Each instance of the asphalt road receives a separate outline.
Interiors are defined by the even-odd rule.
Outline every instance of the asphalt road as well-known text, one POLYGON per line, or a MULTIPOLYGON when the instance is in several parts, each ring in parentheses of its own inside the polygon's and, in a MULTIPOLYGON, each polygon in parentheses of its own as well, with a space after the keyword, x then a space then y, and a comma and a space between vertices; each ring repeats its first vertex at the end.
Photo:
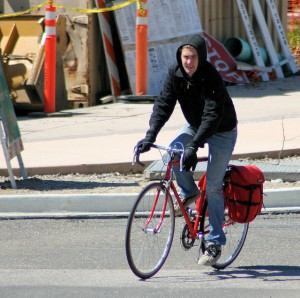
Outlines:
POLYGON ((250 226, 248 237, 240 256, 230 267, 222 271, 216 271, 210 268, 198 266, 195 261, 197 254, 197 247, 187 252, 180 248, 179 237, 182 223, 180 218, 176 223, 176 232, 171 252, 165 265, 157 275, 146 281, 139 280, 129 269, 125 254, 124 242, 126 218, 104 219, 68 219, 0 220, 0 297, 98 297, 223 297, 287 297, 291 298, 299 297, 300 285, 300 259, 299 242, 300 214, 260 215, 250 226))

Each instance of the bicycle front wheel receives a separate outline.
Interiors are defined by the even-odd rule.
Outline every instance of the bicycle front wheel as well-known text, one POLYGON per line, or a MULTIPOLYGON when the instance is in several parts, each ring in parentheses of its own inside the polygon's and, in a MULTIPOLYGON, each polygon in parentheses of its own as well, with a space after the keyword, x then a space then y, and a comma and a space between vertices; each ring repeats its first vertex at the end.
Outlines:
POLYGON ((175 222, 174 209, 171 196, 162 183, 156 182, 149 185, 139 194, 128 219, 125 242, 127 259, 130 267, 134 274, 143 279, 150 278, 160 270, 167 258, 172 244, 174 234, 175 222))
MULTIPOLYGON (((222 246, 222 253, 220 258, 216 264, 211 267, 218 269, 223 269, 230 265, 238 256, 241 251, 247 236, 249 224, 248 223, 242 224, 232 221, 228 216, 227 208, 224 213, 224 217, 222 226, 226 236, 226 245, 222 246)), ((201 218, 202 220, 200 229, 204 235, 208 235, 209 231, 209 226, 208 217, 209 209, 207 213, 207 201, 202 211, 202 215, 201 218)), ((202 251, 204 254, 205 248, 204 243, 202 243, 202 251)))

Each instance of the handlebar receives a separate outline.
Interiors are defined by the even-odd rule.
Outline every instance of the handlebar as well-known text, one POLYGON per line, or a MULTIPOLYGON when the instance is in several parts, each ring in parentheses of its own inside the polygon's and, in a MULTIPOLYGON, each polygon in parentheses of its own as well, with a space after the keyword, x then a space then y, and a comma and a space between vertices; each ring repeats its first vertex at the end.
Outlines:
MULTIPOLYGON (((153 148, 165 151, 169 153, 174 153, 181 154, 181 157, 180 164, 182 164, 182 159, 184 150, 182 149, 167 147, 155 144, 151 144, 150 148, 153 148)), ((140 166, 145 166, 145 164, 141 162, 140 161, 140 156, 141 152, 139 151, 137 147, 135 147, 134 150, 133 160, 132 165, 137 164, 142 165, 140 166)))
MULTIPOLYGON (((180 169, 182 172, 183 158, 184 154, 181 153, 184 153, 184 149, 182 149, 167 147, 155 144, 151 144, 149 148, 153 148, 165 151, 169 153, 169 154, 174 153, 176 153, 181 155, 180 160, 180 169)), ((140 162, 140 156, 141 152, 139 151, 137 147, 134 148, 134 153, 132 165, 138 164, 144 167, 145 165, 144 163, 140 162)), ((204 162, 208 161, 208 158, 206 157, 199 158, 198 156, 198 162, 204 162)), ((182 145, 182 147, 184 146, 180 143, 178 144, 182 145)))

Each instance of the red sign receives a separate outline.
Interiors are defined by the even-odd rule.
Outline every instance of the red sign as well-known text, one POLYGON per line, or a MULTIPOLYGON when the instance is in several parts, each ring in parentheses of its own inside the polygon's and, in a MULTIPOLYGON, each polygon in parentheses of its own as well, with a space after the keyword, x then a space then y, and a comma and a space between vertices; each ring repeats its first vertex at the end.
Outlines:
POLYGON ((235 60, 229 53, 224 46, 211 36, 205 32, 203 32, 203 37, 205 38, 208 52, 208 59, 215 67, 221 75, 224 81, 237 84, 243 84, 250 83, 244 71, 238 70, 237 65, 235 60))

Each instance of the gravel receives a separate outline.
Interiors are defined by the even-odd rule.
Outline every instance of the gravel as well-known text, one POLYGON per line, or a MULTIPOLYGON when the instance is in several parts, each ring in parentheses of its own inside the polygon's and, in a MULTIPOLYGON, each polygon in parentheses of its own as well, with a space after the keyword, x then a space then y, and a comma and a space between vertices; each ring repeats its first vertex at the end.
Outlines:
MULTIPOLYGON (((151 181, 146 179, 142 173, 136 173, 122 174, 115 172, 111 173, 86 175, 77 173, 65 175, 55 174, 57 175, 40 175, 28 177, 28 179, 16 178, 17 189, 12 189, 10 182, 8 177, 0 177, 0 186, 2 195, 17 194, 30 194, 34 193, 39 194, 43 193, 52 194, 72 193, 76 194, 85 193, 137 193, 146 185, 151 181)), ((266 189, 300 187, 300 181, 285 181, 281 179, 275 179, 270 181, 266 181, 264 185, 265 190, 266 189)), ((266 159, 253 160, 249 160, 249 163, 254 164, 256 162, 276 162, 276 160, 265 158, 266 159)), ((294 157, 283 158, 284 161, 300 161, 300 156, 292 156, 294 157)))

